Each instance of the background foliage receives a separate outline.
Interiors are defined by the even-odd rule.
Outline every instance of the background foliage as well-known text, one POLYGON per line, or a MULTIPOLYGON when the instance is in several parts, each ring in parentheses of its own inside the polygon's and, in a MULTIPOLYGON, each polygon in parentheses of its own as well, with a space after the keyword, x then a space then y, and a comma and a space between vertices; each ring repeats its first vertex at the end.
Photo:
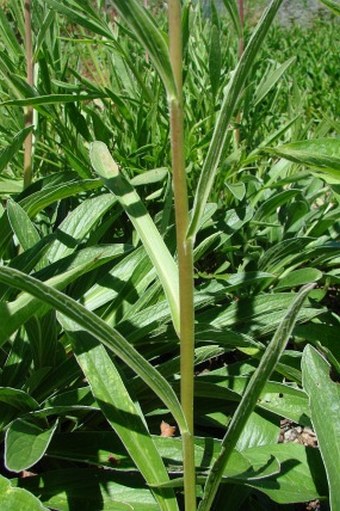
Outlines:
MULTIPOLYGON (((184 475, 180 436, 160 438, 161 421, 178 427, 182 419, 175 395, 179 388, 179 346, 166 299, 155 270, 119 200, 106 189, 91 167, 89 146, 95 139, 107 144, 127 180, 136 188, 173 256, 175 249, 167 97, 149 56, 111 6, 103 2, 39 0, 32 1, 34 86, 26 81, 25 26, 22 1, 8 0, 1 5, 0 68, 0 196, 0 248, 3 272, 0 287, 0 425, 4 464, 1 471, 0 492, 8 509, 75 509, 136 510, 177 509, 182 506, 182 488, 160 488, 160 483, 184 475), (33 129, 33 183, 23 190, 23 141, 33 129), (34 106, 33 127, 24 124, 27 106, 34 106)), ((196 322, 195 376, 195 450, 199 498, 202 494, 202 482, 220 449, 222 439, 249 380, 302 284, 317 283, 298 313, 292 337, 242 433, 223 478, 214 509, 294 509, 311 499, 321 499, 322 509, 336 509, 337 459, 337 410, 339 366, 339 143, 338 59, 339 33, 337 19, 327 18, 310 27, 273 25, 260 50, 232 121, 194 250, 196 322), (321 450, 294 444, 277 443, 282 419, 317 430, 321 450), (307 147, 328 172, 308 162, 300 147, 280 146, 293 142, 320 139, 307 147), (322 394, 316 397, 315 387, 322 380, 322 394), (320 420, 326 409, 329 421, 320 420)), ((238 60, 238 34, 226 11, 219 13, 212 6, 210 18, 186 2, 183 9, 184 74, 186 166, 191 204, 226 88, 238 60)), ((149 6, 164 33, 168 27, 163 7, 149 6)), ((244 37, 247 42, 257 20, 252 16, 247 19, 244 37)))

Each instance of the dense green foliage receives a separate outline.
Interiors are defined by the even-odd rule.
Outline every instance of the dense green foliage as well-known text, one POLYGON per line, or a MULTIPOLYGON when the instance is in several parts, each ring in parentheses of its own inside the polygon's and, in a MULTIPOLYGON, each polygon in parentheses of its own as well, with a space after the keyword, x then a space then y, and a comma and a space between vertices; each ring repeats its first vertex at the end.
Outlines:
MULTIPOLYGON (((34 85, 26 83, 25 23, 21 1, 7 0, 0 9, 0 256, 0 438, 4 460, 0 474, 0 498, 4 510, 29 509, 147 511, 183 509, 183 459, 181 434, 186 433, 186 417, 178 401, 180 374, 177 305, 177 272, 168 106, 171 72, 167 68, 165 10, 151 5, 157 22, 152 43, 129 22, 128 6, 120 19, 113 8, 105 9, 105 2, 41 0, 32 1, 34 85), (33 130, 32 183, 23 190, 23 142, 33 130), (95 140, 106 144, 123 173, 116 181, 107 170, 112 164, 95 140), (177 428, 174 438, 159 437, 162 420, 177 428), (27 107, 34 106, 33 127, 27 124, 27 107), (34 477, 20 477, 29 469, 34 477)), ((206 156, 225 105, 225 94, 235 93, 236 103, 230 113, 216 166, 215 181, 199 223, 194 250, 195 306, 195 455, 198 497, 201 501, 208 472, 229 441, 237 443, 221 473, 222 482, 212 509, 294 510, 311 499, 321 499, 321 509, 337 511, 340 455, 337 410, 340 359, 339 340, 339 181, 340 163, 338 82, 339 21, 329 17, 311 27, 273 25, 256 53, 252 45, 247 69, 239 71, 239 88, 229 86, 239 59, 240 26, 226 13, 213 10, 208 18, 187 2, 183 2, 185 155, 190 207, 201 199, 196 186, 207 164, 206 156), (281 419, 316 430, 321 449, 278 442, 281 419), (228 425, 239 422, 240 411, 248 410, 238 438, 225 436, 228 425)), ((246 21, 245 44, 254 32, 254 16, 246 21)))

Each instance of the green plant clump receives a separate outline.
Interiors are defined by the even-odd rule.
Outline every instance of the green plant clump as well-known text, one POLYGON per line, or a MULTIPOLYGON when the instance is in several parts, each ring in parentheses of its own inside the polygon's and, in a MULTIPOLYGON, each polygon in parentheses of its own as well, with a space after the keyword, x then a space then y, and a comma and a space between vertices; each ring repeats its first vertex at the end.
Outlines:
MULTIPOLYGON (((337 17, 316 21, 313 29, 283 28, 274 22, 283 0, 274 0, 250 13, 239 0, 224 0, 223 12, 211 0, 209 17, 204 14, 200 2, 181 1, 101 0, 7 0, 0 7, 0 260, 0 438, 1 446, 0 493, 1 511, 74 510, 133 511, 303 510, 311 500, 322 511, 340 509, 339 394, 340 362, 339 269, 340 159, 337 44, 339 35, 337 17)), ((335 15, 340 13, 338 1, 323 0, 335 15)))

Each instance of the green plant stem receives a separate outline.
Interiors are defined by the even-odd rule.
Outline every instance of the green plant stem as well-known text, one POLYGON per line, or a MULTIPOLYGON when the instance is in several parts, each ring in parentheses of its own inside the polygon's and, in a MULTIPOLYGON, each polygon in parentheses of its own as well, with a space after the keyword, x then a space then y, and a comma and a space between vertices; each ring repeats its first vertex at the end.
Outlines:
MULTIPOLYGON (((27 83, 32 87, 34 83, 33 71, 34 69, 33 59, 32 38, 31 13, 31 0, 25 0, 24 7, 25 31, 25 40, 26 62, 26 71, 27 83)), ((32 158, 33 136, 32 130, 30 131, 25 140, 24 145, 24 188, 30 185, 32 178, 32 158)), ((33 123, 33 108, 30 104, 27 108, 25 116, 25 127, 31 126, 33 123)))
POLYGON ((212 505, 220 484, 224 472, 233 450, 241 434, 250 415, 254 409, 266 382, 267 382, 285 348, 291 334, 301 307, 307 295, 315 285, 309 284, 302 288, 293 301, 266 350, 256 370, 251 377, 237 409, 231 421, 227 431, 222 441, 221 451, 210 471, 205 485, 203 498, 199 506, 199 511, 210 511, 212 505))
MULTIPOLYGON (((238 59, 240 60, 244 51, 244 42, 245 44, 244 37, 244 1, 242 0, 238 0, 238 8, 241 28, 241 32, 238 38, 238 59)), ((238 126, 235 130, 235 141, 237 146, 239 146, 241 140, 240 139, 240 129, 238 126)), ((239 111, 236 116, 236 125, 240 125, 242 118, 242 113, 239 111)))
POLYGON ((192 241, 187 239, 186 235, 189 223, 189 212, 185 165, 184 117, 183 112, 182 81, 182 50, 181 11, 180 0, 168 0, 170 59, 176 87, 176 97, 170 99, 171 146, 177 241, 179 276, 180 313, 181 397, 181 403, 188 426, 188 433, 183 433, 183 451, 185 511, 194 511, 196 507, 195 476, 194 443, 193 408, 194 390, 194 311, 193 292, 194 288, 193 273, 193 252, 192 241))

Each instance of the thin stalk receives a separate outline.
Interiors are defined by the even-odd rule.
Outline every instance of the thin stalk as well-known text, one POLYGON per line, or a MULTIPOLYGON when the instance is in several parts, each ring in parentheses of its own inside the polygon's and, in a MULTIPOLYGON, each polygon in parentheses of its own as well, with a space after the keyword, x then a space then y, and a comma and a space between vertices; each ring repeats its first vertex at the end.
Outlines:
MULTIPOLYGON (((238 42, 238 59, 240 60, 243 54, 244 50, 245 41, 244 40, 244 0, 238 0, 238 7, 241 29, 241 34, 239 35, 238 42)), ((240 142, 240 129, 238 126, 235 131, 235 141, 237 146, 239 146, 240 142)), ((240 125, 242 117, 242 113, 239 111, 236 116, 236 125, 240 125)))
POLYGON ((240 21, 242 31, 238 42, 238 55, 239 59, 240 59, 244 51, 244 0, 238 0, 238 6, 240 21))
POLYGON ((183 109, 182 76, 182 44, 181 21, 181 9, 180 0, 168 0, 169 29, 170 59, 176 86, 176 97, 169 99, 171 134, 171 148, 175 209, 179 276, 180 314, 181 402, 188 427, 188 433, 183 433, 183 457, 185 511, 195 511, 196 507, 195 474, 194 445, 193 403, 194 397, 194 311, 193 292, 194 288, 193 271, 193 252, 192 241, 186 237, 189 224, 189 212, 185 164, 184 118, 183 109))
MULTIPOLYGON (((27 83, 32 87, 34 83, 34 79, 33 75, 34 71, 33 55, 32 40, 31 11, 31 0, 25 0, 24 7, 25 31, 25 41, 26 63, 26 73, 27 83)), ((33 137, 32 131, 30 131, 25 140, 24 145, 24 188, 30 185, 32 178, 32 159, 33 137)), ((26 110, 25 119, 25 127, 31 126, 33 123, 33 107, 29 105, 26 110)))

